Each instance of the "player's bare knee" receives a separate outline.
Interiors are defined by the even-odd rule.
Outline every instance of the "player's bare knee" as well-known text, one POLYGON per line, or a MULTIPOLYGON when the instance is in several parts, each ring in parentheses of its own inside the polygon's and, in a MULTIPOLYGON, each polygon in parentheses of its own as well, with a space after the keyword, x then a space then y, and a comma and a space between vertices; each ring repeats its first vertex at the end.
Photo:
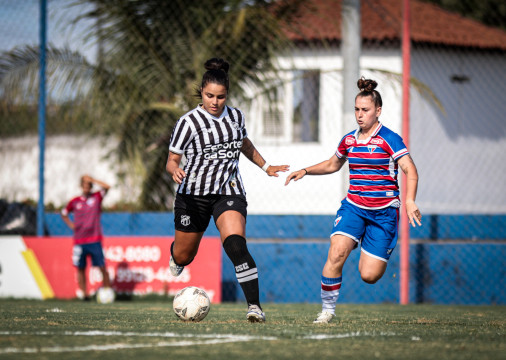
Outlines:
POLYGON ((183 266, 189 265, 193 260, 194 259, 194 255, 192 253, 188 252, 179 252, 175 254, 174 253, 173 258, 176 263, 177 264, 183 266))
POLYGON ((363 281, 369 284, 373 284, 377 282, 382 276, 382 274, 378 274, 371 272, 364 271, 366 272, 361 272, 361 274, 360 274, 363 281))

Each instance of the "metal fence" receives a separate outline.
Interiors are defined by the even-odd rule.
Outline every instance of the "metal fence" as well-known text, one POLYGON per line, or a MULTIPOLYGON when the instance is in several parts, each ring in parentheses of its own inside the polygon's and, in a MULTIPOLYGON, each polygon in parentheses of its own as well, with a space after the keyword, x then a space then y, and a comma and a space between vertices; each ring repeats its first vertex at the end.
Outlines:
MULTIPOLYGON (((402 130, 402 0, 350 1, 331 0, 255 1, 215 0, 199 1, 47 0, 47 93, 45 137, 44 202, 47 214, 56 212, 80 191, 78 178, 86 172, 113 185, 104 203, 105 212, 171 212, 174 187, 165 171, 168 138, 175 121, 199 102, 193 95, 204 70, 203 63, 210 57, 223 57, 230 62, 231 93, 229 104, 241 108, 247 116, 247 132, 261 153, 272 164, 290 164, 292 171, 330 158, 342 136, 355 127, 346 116, 354 106, 345 102, 359 90, 346 87, 342 61, 347 52, 341 17, 350 3, 360 4, 359 21, 360 44, 348 44, 358 51, 357 75, 377 79, 384 103, 380 121, 400 134, 402 130)), ((506 193, 503 186, 506 169, 506 105, 502 98, 506 76, 506 18, 499 1, 462 1, 458 3, 435 1, 411 1, 410 35, 411 41, 410 151, 420 175, 417 203, 425 217, 423 227, 411 230, 411 273, 412 301, 429 302, 450 290, 434 280, 443 265, 430 263, 434 257, 453 258, 447 244, 463 244, 459 259, 474 276, 487 277, 488 252, 480 247, 490 243, 502 252, 506 235, 506 193), (430 285, 431 296, 419 290, 430 285)), ((35 205, 39 199, 38 142, 39 0, 0 0, 0 172, 0 232, 31 234, 35 233, 35 205), (12 228, 12 222, 22 211, 30 214, 22 227, 12 228)), ((328 236, 336 209, 347 188, 347 173, 310 178, 284 188, 284 177, 270 179, 243 157, 240 168, 248 191, 249 213, 249 239, 324 241, 328 236)), ((398 301, 395 297, 374 296, 369 288, 358 287, 356 297, 369 296, 370 301, 398 301)), ((394 259, 384 282, 398 288, 398 265, 394 259)), ((274 260, 255 244, 256 256, 268 258, 272 269, 286 265, 286 259, 274 260)), ((318 277, 326 255, 324 248, 311 271, 318 277)), ((61 229, 45 226, 50 236, 66 233, 61 229)), ((279 280, 266 276, 267 288, 279 280)), ((346 272, 357 273, 352 259, 346 272)), ((318 294, 317 288, 307 287, 307 292, 318 294)), ((459 302, 458 292, 448 301, 459 302)), ((171 224, 166 224, 167 235, 171 233, 171 224)))

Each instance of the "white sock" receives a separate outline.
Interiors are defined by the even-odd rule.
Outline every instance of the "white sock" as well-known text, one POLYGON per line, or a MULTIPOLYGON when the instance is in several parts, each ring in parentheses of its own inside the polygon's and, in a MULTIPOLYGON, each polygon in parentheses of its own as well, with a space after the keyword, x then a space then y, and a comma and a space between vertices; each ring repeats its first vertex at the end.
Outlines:
POLYGON ((330 312, 331 314, 335 314, 335 308, 339 293, 342 281, 342 277, 334 278, 327 278, 322 275, 321 280, 321 290, 322 308, 322 312, 330 312))

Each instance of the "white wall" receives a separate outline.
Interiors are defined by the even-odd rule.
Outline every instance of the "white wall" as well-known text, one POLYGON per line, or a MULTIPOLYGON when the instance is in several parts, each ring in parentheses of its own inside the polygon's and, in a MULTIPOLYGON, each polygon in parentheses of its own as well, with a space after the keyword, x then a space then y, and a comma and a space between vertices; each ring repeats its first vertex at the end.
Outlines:
MULTIPOLYGON (((104 201, 104 206, 110 206, 121 200, 133 200, 140 191, 134 181, 127 178, 127 184, 120 183, 116 174, 121 170, 112 151, 118 143, 113 139, 107 139, 67 136, 46 137, 45 166, 45 204, 53 203, 57 207, 64 206, 68 200, 81 193, 80 184, 80 176, 87 174, 104 181, 113 186, 104 201)), ((39 155, 38 138, 34 136, 9 139, 2 139, 0 145, 0 198, 10 201, 23 201, 29 199, 38 201, 39 195, 39 155)))
MULTIPOLYGON (((321 69, 320 88, 320 141, 316 143, 292 143, 284 141, 275 142, 271 139, 265 139, 258 124, 262 119, 257 104, 253 101, 252 108, 246 111, 246 122, 249 135, 259 151, 270 164, 289 164, 292 171, 327 160, 334 154, 340 139, 354 128, 344 129, 342 121, 342 59, 337 49, 299 51, 289 57, 279 57, 279 67, 284 70, 299 69, 321 69)), ((345 197, 349 182, 347 168, 337 173, 324 176, 308 176, 296 183, 292 183, 286 188, 283 184, 288 173, 281 174, 279 178, 268 178, 260 170, 243 157, 240 167, 248 195, 249 212, 257 214, 335 214, 343 197, 345 197)), ((401 84, 384 72, 400 73, 402 66, 399 50, 365 50, 361 58, 361 74, 367 78, 376 79, 379 84, 377 89, 383 95, 383 112, 380 119, 386 126, 399 133, 401 129, 401 84)), ((285 94, 289 100, 291 94, 285 94)))
POLYGON ((420 173, 418 204, 425 213, 506 213, 506 103, 504 99, 506 79, 506 59, 505 54, 463 50, 434 50, 418 47, 413 50, 412 63, 412 75, 427 84, 444 106, 444 111, 415 91, 412 92, 411 116, 411 132, 413 157, 420 173), (450 81, 453 75, 466 76, 468 81, 460 82, 450 81))

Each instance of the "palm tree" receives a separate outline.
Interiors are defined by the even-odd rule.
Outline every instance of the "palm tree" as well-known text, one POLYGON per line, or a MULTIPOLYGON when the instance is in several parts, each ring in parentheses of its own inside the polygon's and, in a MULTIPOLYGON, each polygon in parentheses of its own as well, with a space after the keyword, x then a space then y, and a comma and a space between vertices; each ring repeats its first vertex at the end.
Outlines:
MULTIPOLYGON (((232 95, 237 99, 245 99, 245 87, 252 84, 262 89, 264 74, 274 73, 273 55, 291 45, 280 28, 280 21, 289 21, 299 1, 293 1, 288 5, 278 4, 274 7, 266 0, 77 0, 70 5, 88 9, 72 20, 72 24, 91 19, 94 25, 87 28, 83 37, 99 44, 99 55, 96 64, 88 63, 84 57, 67 49, 59 49, 49 46, 47 54, 49 93, 56 94, 58 89, 69 96, 74 107, 73 116, 93 123, 91 132, 119 136, 118 153, 122 161, 139 164, 144 178, 142 193, 140 198, 141 208, 148 210, 158 210, 170 208, 173 196, 173 185, 164 169, 167 156, 169 135, 177 119, 185 112, 196 105, 195 90, 202 75, 205 60, 212 57, 223 57, 231 63, 232 95)), ((3 102, 12 101, 14 87, 7 86, 6 78, 15 77, 12 83, 27 84, 21 79, 29 79, 27 69, 38 66, 38 49, 26 47, 3 54, 0 60, 0 97, 3 102)), ((36 73, 32 73, 31 79, 36 79, 36 73)))

